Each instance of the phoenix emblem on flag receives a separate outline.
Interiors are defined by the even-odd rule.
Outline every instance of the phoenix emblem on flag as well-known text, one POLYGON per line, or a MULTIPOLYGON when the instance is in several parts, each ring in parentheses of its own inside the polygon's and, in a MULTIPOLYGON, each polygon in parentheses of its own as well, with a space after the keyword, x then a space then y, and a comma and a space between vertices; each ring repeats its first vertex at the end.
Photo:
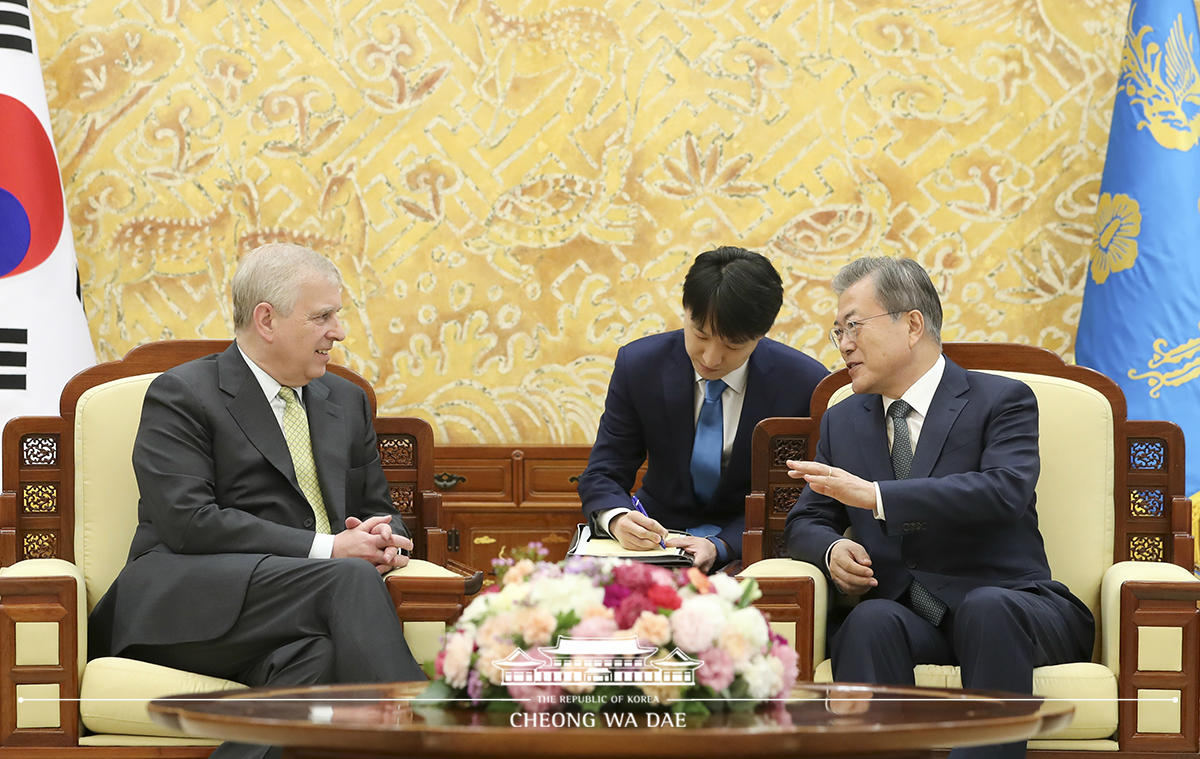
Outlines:
POLYGON ((1150 398, 1158 398, 1162 388, 1180 386, 1200 376, 1200 338, 1193 339, 1173 348, 1168 348, 1168 341, 1160 338, 1154 341, 1154 355, 1147 363, 1148 371, 1140 374, 1131 368, 1128 373, 1129 378, 1135 380, 1147 379, 1150 385, 1149 394, 1150 398), (1175 367, 1165 371, 1159 371, 1159 367, 1175 367))
POLYGON ((1193 53, 1195 40, 1185 34, 1182 15, 1178 15, 1164 45, 1146 37, 1154 31, 1151 26, 1143 26, 1134 34, 1132 27, 1133 12, 1122 57, 1119 90, 1124 90, 1133 105, 1140 106, 1143 116, 1137 128, 1147 128, 1155 140, 1165 148, 1188 151, 1200 141, 1200 74, 1193 53))

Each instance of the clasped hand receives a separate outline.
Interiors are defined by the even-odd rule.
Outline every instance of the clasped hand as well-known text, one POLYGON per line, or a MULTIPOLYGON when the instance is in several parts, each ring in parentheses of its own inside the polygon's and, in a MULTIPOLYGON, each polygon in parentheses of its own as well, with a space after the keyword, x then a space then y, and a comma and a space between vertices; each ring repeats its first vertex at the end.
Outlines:
POLYGON ((347 517, 345 524, 346 529, 334 536, 333 558, 362 558, 376 567, 380 574, 384 574, 394 568, 406 566, 410 557, 402 553, 402 549, 412 552, 413 544, 409 538, 392 532, 390 516, 382 515, 372 517, 364 521, 354 517, 347 517))

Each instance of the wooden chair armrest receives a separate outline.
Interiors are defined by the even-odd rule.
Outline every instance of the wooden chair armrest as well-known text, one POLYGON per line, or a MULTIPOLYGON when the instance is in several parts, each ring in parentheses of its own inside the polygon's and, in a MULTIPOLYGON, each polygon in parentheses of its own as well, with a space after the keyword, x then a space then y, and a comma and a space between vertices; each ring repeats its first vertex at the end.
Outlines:
MULTIPOLYGON (((79 658, 77 580, 74 576, 34 576, 14 575, 11 569, 0 576, 0 747, 58 747, 79 745, 78 705, 80 673, 79 658), (57 623, 57 652, 37 651, 33 661, 20 661, 17 646, 17 625, 24 623, 57 623), (57 708, 40 702, 17 703, 22 691, 35 698, 60 698, 57 708), (18 727, 18 715, 22 708, 36 713, 34 726, 18 727)), ((37 631, 39 636, 48 634, 43 630, 37 631)))

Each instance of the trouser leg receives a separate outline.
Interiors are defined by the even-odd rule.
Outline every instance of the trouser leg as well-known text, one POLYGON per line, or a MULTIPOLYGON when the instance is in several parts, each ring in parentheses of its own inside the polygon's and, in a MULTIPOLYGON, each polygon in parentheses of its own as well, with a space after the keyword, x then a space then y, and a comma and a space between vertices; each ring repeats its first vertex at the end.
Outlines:
MULTIPOLYGON (((955 612, 952 622, 952 634, 954 650, 961 667, 963 685, 967 688, 997 690, 1032 695, 1033 687, 1033 669, 1038 666, 1089 659, 1090 650, 1084 652, 1071 623, 1071 617, 1080 613, 1071 603, 1059 596, 985 586, 970 592, 955 612)), ((1026 746, 1024 742, 957 749, 951 754, 956 759, 1020 759, 1025 756, 1026 746)))
POLYGON ((883 599, 871 599, 859 603, 849 614, 832 642, 832 662, 834 679, 840 682, 857 682, 900 685, 914 685, 913 667, 917 663, 951 663, 952 651, 942 632, 899 602, 883 599))

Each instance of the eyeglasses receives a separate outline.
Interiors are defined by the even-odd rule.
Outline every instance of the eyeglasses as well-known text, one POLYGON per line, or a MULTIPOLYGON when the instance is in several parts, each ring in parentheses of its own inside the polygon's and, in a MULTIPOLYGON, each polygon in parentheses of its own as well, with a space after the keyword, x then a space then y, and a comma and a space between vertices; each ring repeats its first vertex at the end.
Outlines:
POLYGON ((830 331, 828 336, 835 349, 841 351, 841 341, 843 337, 847 337, 853 342, 857 341, 858 333, 861 326, 868 321, 885 316, 892 316, 906 312, 902 311, 894 311, 892 312, 887 312, 853 321, 847 321, 844 326, 834 326, 830 331))

